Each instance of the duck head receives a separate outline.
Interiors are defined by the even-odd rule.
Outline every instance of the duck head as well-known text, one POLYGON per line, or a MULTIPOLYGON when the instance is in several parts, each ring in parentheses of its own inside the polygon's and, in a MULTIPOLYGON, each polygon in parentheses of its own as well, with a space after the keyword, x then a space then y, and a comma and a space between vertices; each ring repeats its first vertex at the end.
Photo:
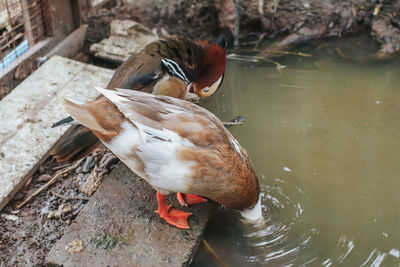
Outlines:
POLYGON ((192 83, 190 84, 189 91, 196 94, 200 97, 207 97, 215 93, 222 83, 226 66, 226 53, 225 48, 216 44, 212 44, 205 47, 203 57, 201 63, 198 64, 194 73, 192 83))
POLYGON ((207 97, 215 93, 222 83, 226 65, 226 54, 225 45, 213 44, 208 44, 208 42, 202 42, 197 44, 202 48, 198 51, 201 51, 195 61, 189 66, 186 64, 166 58, 161 60, 161 64, 162 70, 170 76, 176 77, 183 81, 187 86, 189 92, 197 94, 200 97, 207 97))

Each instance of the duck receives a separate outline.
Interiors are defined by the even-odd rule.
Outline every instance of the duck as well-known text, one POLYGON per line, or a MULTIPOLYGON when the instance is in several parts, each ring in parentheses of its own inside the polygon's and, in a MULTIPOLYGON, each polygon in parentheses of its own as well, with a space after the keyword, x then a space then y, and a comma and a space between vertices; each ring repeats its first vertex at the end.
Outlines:
POLYGON ((145 92, 123 89, 112 90, 96 88, 104 97, 88 102, 84 102, 68 98, 64 98, 62 103, 67 112, 78 122, 92 131, 106 147, 110 150, 136 174, 148 182, 156 191, 158 206, 156 213, 170 225, 183 229, 189 229, 188 218, 191 214, 174 208, 166 204, 166 195, 174 193, 182 193, 207 198, 227 208, 239 210, 246 219, 255 220, 261 217, 260 190, 258 179, 250 158, 247 152, 224 126, 216 116, 202 107, 184 100, 167 96, 150 94, 145 92))
MULTIPOLYGON (((222 35, 217 38, 216 44, 205 41, 195 41, 189 38, 181 36, 172 36, 160 39, 147 45, 144 49, 130 56, 115 72, 106 88, 111 89, 119 88, 135 90, 160 95, 165 95, 181 99, 186 99, 188 92, 193 93, 200 97, 207 97, 215 93, 222 83, 224 76, 226 64, 226 37, 222 35)), ((76 123, 71 116, 54 123, 52 127, 68 124, 76 124, 59 141, 50 153, 58 162, 73 162, 85 157, 95 149, 100 143, 97 137, 87 128, 76 123)), ((98 97, 105 101, 104 96, 98 97)))

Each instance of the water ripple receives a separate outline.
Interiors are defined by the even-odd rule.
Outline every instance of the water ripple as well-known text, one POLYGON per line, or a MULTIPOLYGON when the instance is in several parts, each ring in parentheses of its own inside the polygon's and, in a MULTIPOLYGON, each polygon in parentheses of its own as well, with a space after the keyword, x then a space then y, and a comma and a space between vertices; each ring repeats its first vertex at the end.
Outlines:
MULTIPOLYGON (((297 194, 290 194, 290 192, 285 192, 284 188, 279 185, 285 182, 276 177, 276 184, 273 186, 264 185, 261 193, 264 220, 263 224, 247 228, 245 235, 248 247, 253 248, 253 254, 245 256, 245 262, 249 263, 268 264, 274 263, 280 266, 290 266, 295 263, 298 265, 298 258, 303 248, 307 247, 313 235, 318 233, 318 230, 312 227, 307 231, 298 232, 298 225, 303 222, 303 205, 310 205, 304 196, 304 192, 298 186, 291 189, 297 191, 297 194), (300 199, 293 199, 288 196, 299 196, 300 199)), ((309 263, 315 260, 315 255, 307 259, 304 259, 303 263, 309 263)))

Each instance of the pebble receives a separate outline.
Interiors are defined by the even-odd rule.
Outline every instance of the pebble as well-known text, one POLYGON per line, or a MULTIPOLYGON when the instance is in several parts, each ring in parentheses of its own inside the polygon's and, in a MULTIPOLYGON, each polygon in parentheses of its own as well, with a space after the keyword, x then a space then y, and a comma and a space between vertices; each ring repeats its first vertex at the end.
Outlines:
POLYGON ((76 239, 75 239, 64 248, 70 253, 76 253, 82 251, 84 248, 82 240, 76 239))

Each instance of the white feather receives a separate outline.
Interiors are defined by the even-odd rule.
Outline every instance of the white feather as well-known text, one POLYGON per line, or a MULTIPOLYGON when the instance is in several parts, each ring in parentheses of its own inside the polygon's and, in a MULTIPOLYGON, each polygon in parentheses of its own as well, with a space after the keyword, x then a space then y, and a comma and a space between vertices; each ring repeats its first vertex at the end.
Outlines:
POLYGON ((239 156, 242 156, 241 149, 239 144, 237 140, 232 136, 230 139, 230 140, 233 144, 235 151, 241 155, 239 156))
POLYGON ((138 145, 143 143, 139 130, 128 121, 125 121, 120 124, 122 129, 119 134, 108 143, 104 142, 105 145, 115 154, 129 167, 137 174, 146 180, 146 174, 142 173, 138 165, 139 161, 138 163, 132 156, 133 149, 138 145))
POLYGON ((85 104, 85 102, 71 98, 67 97, 64 98, 71 102, 77 105, 81 105, 85 104))
POLYGON ((126 101, 125 99, 117 94, 117 91, 111 90, 103 89, 99 87, 95 87, 96 89, 97 90, 102 94, 108 99, 116 105, 119 106, 117 105, 123 104, 124 101, 126 101))
POLYGON ((178 144, 154 139, 154 142, 147 143, 138 147, 140 151, 136 153, 144 163, 145 167, 145 171, 149 178, 148 181, 152 186, 165 193, 178 192, 188 192, 191 181, 190 177, 192 172, 191 167, 195 165, 195 162, 183 162, 179 160, 177 152, 180 147, 178 144))
POLYGON ((191 167, 196 163, 185 161, 185 163, 179 160, 177 150, 183 146, 190 147, 194 146, 191 142, 186 139, 167 129, 159 130, 137 123, 133 124, 126 120, 121 125, 122 131, 110 142, 104 144, 113 152, 129 167, 136 173, 150 183, 155 188, 163 193, 180 192, 187 192, 191 181, 191 167), (136 153, 144 165, 144 172, 142 172, 138 161, 132 155, 135 147, 137 148, 136 153))
POLYGON ((119 133, 117 137, 113 138, 107 145, 113 152, 124 157, 129 157, 129 156, 132 152, 132 148, 136 145, 142 144, 143 143, 140 137, 140 134, 137 128, 132 125, 129 121, 126 120, 121 123, 121 127, 122 129, 119 133))

